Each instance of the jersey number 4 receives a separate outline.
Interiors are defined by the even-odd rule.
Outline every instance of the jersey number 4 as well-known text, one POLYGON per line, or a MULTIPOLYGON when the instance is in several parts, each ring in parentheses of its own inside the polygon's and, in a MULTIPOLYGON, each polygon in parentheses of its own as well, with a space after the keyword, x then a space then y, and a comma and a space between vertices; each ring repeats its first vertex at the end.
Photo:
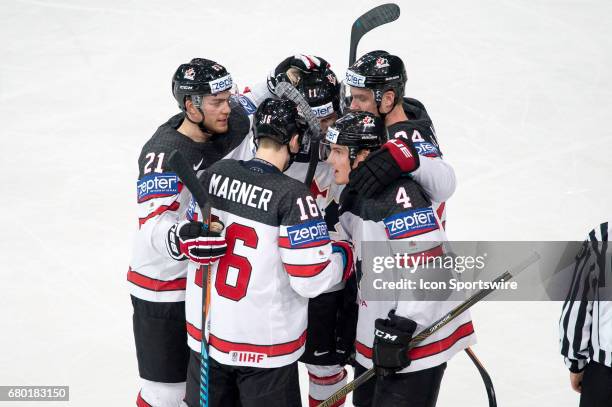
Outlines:
POLYGON ((258 243, 258 237, 254 228, 239 224, 234 223, 226 228, 227 253, 219 261, 215 283, 215 287, 219 295, 234 301, 239 301, 246 296, 247 290, 251 275, 252 266, 248 259, 235 253, 236 244, 239 239, 245 246, 256 250, 258 243))

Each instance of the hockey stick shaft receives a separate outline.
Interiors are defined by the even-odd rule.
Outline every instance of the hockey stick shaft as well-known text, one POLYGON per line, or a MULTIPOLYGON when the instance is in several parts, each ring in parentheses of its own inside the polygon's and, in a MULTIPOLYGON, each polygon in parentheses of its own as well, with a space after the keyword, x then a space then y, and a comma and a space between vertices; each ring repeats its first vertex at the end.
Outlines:
POLYGON ((393 3, 388 3, 376 7, 363 14, 353 23, 351 31, 349 57, 349 66, 351 66, 356 60, 357 47, 359 42, 364 35, 375 28, 394 21, 398 19, 400 15, 400 9, 398 5, 393 3))
POLYGON ((485 385, 489 403, 489 407, 497 407, 496 397, 494 388, 492 380, 490 376, 486 370, 483 365, 477 357, 472 349, 469 347, 464 350, 477 368, 485 385))
MULTIPOLYGON (((411 339, 409 349, 413 348, 421 342, 438 331, 471 307, 495 290, 495 284, 504 281, 508 281, 539 259, 540 257, 538 253, 534 252, 530 256, 510 270, 504 273, 492 281, 491 287, 480 290, 436 321, 411 339)), ((330 407, 375 375, 375 369, 371 368, 356 379, 342 387, 335 393, 323 402, 318 405, 318 407, 330 407)))
POLYGON ((300 112, 306 120, 311 134, 309 150, 310 158, 307 173, 304 182, 310 188, 316 169, 318 162, 318 148, 321 137, 320 124, 318 119, 305 99, 292 84, 285 82, 281 82, 276 87, 277 96, 293 101, 297 105, 300 112))
MULTIPOLYGON (((209 363, 208 344, 205 334, 205 326, 207 319, 210 297, 210 265, 202 265, 202 311, 201 334, 200 386, 200 407, 208 407, 209 393, 209 363)), ((202 213, 203 221, 206 225, 210 225, 210 205, 207 204, 206 193, 199 181, 196 174, 182 155, 179 150, 174 150, 168 158, 169 165, 181 180, 186 188, 190 191, 197 203, 202 213)))

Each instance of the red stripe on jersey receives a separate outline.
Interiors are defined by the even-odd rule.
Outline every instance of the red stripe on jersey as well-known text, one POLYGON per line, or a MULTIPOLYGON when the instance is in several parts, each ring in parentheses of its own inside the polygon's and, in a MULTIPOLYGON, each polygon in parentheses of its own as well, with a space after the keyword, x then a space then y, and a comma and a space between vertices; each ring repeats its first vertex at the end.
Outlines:
POLYGON ((153 291, 171 291, 186 290, 186 278, 180 278, 173 280, 168 281, 155 279, 148 277, 136 272, 129 268, 127 275, 127 280, 132 283, 142 288, 153 291))
POLYGON ((174 196, 180 194, 183 188, 183 184, 180 182, 178 182, 177 187, 177 193, 165 193, 150 195, 146 197, 147 198, 141 200, 137 200, 138 203, 141 203, 146 202, 152 199, 170 197, 170 196, 174 196))
POLYGON ((317 275, 323 271, 327 266, 330 262, 330 259, 322 263, 311 265, 295 265, 283 263, 286 271, 290 276, 297 277, 313 277, 317 275))
POLYGON ((470 321, 460 326, 450 335, 438 341, 425 345, 411 349, 409 353, 411 359, 415 360, 435 355, 444 351, 452 347, 458 341, 474 333, 474 329, 471 321, 470 321))
POLYGON ((441 220, 445 207, 445 202, 441 202, 439 206, 436 211, 439 219, 440 218, 441 220))
POLYGON ((151 404, 150 404, 142 398, 141 393, 140 391, 138 394, 137 401, 136 403, 137 407, 152 407, 151 404))
MULTIPOLYGON (((435 342, 418 347, 412 348, 409 352, 410 360, 416 360, 436 355, 449 349, 458 341, 474 333, 474 329, 471 321, 460 326, 452 333, 448 336, 435 342)), ((356 340, 355 347, 357 352, 370 359, 372 358, 372 349, 356 340)))
POLYGON ((330 239, 326 240, 316 241, 309 243, 300 245, 297 247, 292 247, 290 241, 291 240, 287 237, 279 237, 278 242, 278 246, 282 248, 289 249, 299 249, 317 247, 324 246, 330 243, 331 241, 330 239))
MULTIPOLYGON (((395 236, 390 238, 388 229, 386 230, 388 236, 390 240, 394 240, 407 238, 410 237, 419 236, 439 229, 438 225, 435 227, 424 229, 413 231, 409 231, 400 235, 395 236)), ((436 223, 437 225, 437 221, 436 219, 436 223)))
MULTIPOLYGON (((209 336, 209 345, 221 352, 225 353, 236 352, 242 352, 261 353, 266 355, 269 357, 276 357, 291 354, 299 350, 305 344, 307 331, 304 331, 302 335, 295 340, 285 343, 269 345, 262 345, 233 342, 221 339, 211 334, 209 336)), ((188 322, 187 323, 187 333, 199 342, 202 336, 201 330, 188 322)))
POLYGON ((196 327, 192 324, 186 321, 186 325, 187 333, 197 341, 201 341, 201 330, 196 327))
POLYGON ((333 385, 338 383, 346 377, 347 373, 346 369, 343 369, 342 371, 336 374, 329 376, 317 376, 309 372, 309 381, 315 384, 322 385, 333 385))
POLYGON ((416 253, 408 255, 405 262, 402 256, 399 260, 398 266, 404 268, 410 267, 414 265, 418 260, 418 264, 421 265, 425 264, 437 257, 441 256, 443 253, 442 244, 431 249, 416 253))
MULTIPOLYGON (((317 400, 309 396, 309 407, 316 407, 320 405, 324 400, 317 400)), ((342 406, 345 402, 346 397, 342 397, 342 398, 330 406, 333 407, 337 407, 342 406)))
POLYGON ((180 205, 178 201, 174 201, 172 204, 168 205, 163 205, 161 206, 144 218, 139 218, 139 227, 140 227, 149 220, 154 217, 160 215, 165 212, 168 211, 177 211, 180 205))

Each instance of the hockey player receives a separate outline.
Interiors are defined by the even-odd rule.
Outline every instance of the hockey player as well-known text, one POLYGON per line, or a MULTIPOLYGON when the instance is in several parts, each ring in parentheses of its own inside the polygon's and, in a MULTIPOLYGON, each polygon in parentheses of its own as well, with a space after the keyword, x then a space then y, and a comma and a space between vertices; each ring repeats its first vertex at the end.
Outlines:
MULTIPOLYGON (((430 407, 435 406, 440 383, 448 360, 455 354, 473 343, 475 339, 469 314, 465 313, 428 338, 418 347, 408 351, 408 344, 414 332, 429 325, 457 304, 451 301, 369 301, 360 294, 356 349, 356 377, 374 364, 377 369, 377 378, 356 389, 353 398, 354 405, 361 407, 407 406, 414 407, 430 407)), ((395 243, 406 242, 405 249, 412 256, 436 257, 443 253, 441 242, 446 238, 430 200, 412 177, 402 177, 390 184, 375 197, 366 199, 357 191, 348 188, 343 191, 340 203, 340 218, 342 226, 355 245, 358 277, 370 270, 361 270, 362 246, 363 241, 387 241, 395 243), (411 222, 394 222, 408 217, 411 222)), ((328 130, 322 152, 334 170, 335 181, 339 184, 347 184, 351 172, 371 154, 375 154, 388 139, 382 119, 369 112, 351 112, 341 118, 328 130)), ((401 149, 407 160, 415 153, 406 148, 401 149)))
POLYGON ((353 110, 367 111, 382 118, 390 136, 383 148, 372 154, 357 168, 352 172, 349 186, 365 197, 373 197, 385 187, 403 174, 408 173, 425 191, 434 202, 434 206, 445 228, 445 202, 455 191, 455 177, 453 168, 442 159, 442 153, 437 141, 433 125, 422 103, 413 98, 404 98, 404 94, 407 77, 403 61, 399 57, 384 51, 371 51, 360 58, 347 70, 345 80, 342 85, 342 101, 353 110), (407 148, 411 153, 409 157, 402 152, 407 148))
MULTIPOLYGON (((209 168, 201 175, 202 183, 209 196, 212 215, 225 225, 228 253, 213 268, 209 317, 206 325, 209 345, 210 389, 209 401, 211 406, 278 407, 301 406, 297 367, 297 360, 303 352, 306 339, 308 299, 316 296, 349 277, 353 269, 352 250, 346 242, 332 242, 318 207, 304 184, 283 174, 299 149, 299 130, 297 106, 289 100, 266 99, 257 110, 255 124, 256 157, 248 161, 222 160, 209 168)), ((193 407, 198 406, 201 327, 201 278, 196 267, 190 267, 188 276, 187 309, 189 345, 192 350, 187 385, 186 404, 193 407)))
MULTIPOLYGON (((310 302, 308 341, 302 361, 306 362, 309 373, 309 402, 312 407, 327 398, 346 383, 346 372, 342 365, 352 358, 357 308, 354 300, 356 296, 355 282, 350 280, 345 290, 341 291, 345 286, 335 287, 310 302)), ((378 191, 390 182, 388 177, 397 178, 396 167, 401 164, 399 171, 415 177, 429 194, 442 202, 451 196, 455 187, 454 171, 451 166, 434 155, 433 149, 418 141, 418 131, 412 136, 423 165, 417 170, 419 157, 409 159, 397 154, 390 155, 389 151, 396 151, 395 144, 389 143, 381 154, 375 154, 355 171, 359 176, 353 180, 353 188, 368 195, 378 191), (371 168, 379 168, 374 173, 371 168)), ((338 83, 326 60, 321 57, 299 54, 285 58, 269 75, 266 89, 274 93, 277 81, 289 81, 301 92, 320 121, 323 133, 340 115, 340 99, 338 83)), ((338 202, 343 185, 333 183, 333 171, 326 163, 320 162, 311 186, 311 192, 324 212, 330 233, 343 236, 338 217, 338 202)), ((432 141, 437 146, 431 121, 422 105, 414 99, 406 99, 406 110, 412 120, 397 124, 398 128, 419 129, 423 134, 431 135, 432 141)), ((307 169, 308 154, 298 154, 295 164, 286 173, 297 179, 303 179, 307 169)), ((385 78, 387 97, 391 94, 399 95, 400 100, 403 95, 406 76, 404 72, 402 77, 390 81, 385 78)), ((257 86, 249 94, 255 101, 268 94, 265 87, 257 86)), ((444 203, 435 205, 445 223, 444 203)), ((401 71, 403 66, 400 59, 401 71)))
POLYGON ((612 317, 612 302, 599 299, 606 297, 602 290, 606 280, 611 278, 609 265, 610 257, 610 249, 608 245, 608 239, 610 231, 609 223, 605 222, 590 232, 577 256, 574 265, 573 283, 563 307, 559 325, 561 354, 565 357, 565 363, 570 372, 570 383, 572 388, 580 394, 580 407, 600 407, 612 405, 612 317))
MULTIPOLYGON (((135 236, 131 261, 127 276, 134 310, 133 324, 139 371, 143 383, 136 402, 140 406, 169 407, 179 406, 185 394, 185 383, 189 354, 186 342, 185 313, 185 294, 187 265, 186 258, 205 263, 212 259, 197 257, 197 246, 191 253, 183 252, 175 242, 169 242, 168 237, 178 233, 186 238, 199 228, 177 224, 187 209, 190 196, 178 178, 168 166, 166 160, 173 150, 178 149, 193 166, 194 170, 200 171, 222 158, 230 152, 245 146, 250 127, 249 117, 240 106, 231 107, 230 90, 232 86, 232 77, 223 66, 213 61, 199 58, 179 67, 173 77, 173 92, 181 111, 161 126, 143 147, 139 159, 139 175, 137 185, 139 228, 135 236)), ((193 236, 196 246, 201 244, 197 236, 193 236)))

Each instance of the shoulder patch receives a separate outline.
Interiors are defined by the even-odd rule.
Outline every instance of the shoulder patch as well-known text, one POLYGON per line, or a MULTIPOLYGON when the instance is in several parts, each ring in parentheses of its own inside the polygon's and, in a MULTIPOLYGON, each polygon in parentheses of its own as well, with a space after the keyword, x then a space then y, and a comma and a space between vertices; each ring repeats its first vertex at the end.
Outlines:
POLYGON ((391 216, 384 219, 383 220, 387 234, 390 239, 400 239, 423 234, 439 229, 436 217, 432 208, 430 207, 405 211, 391 216))
POLYGON ((307 222, 288 227, 287 231, 291 248, 298 248, 306 246, 313 243, 329 240, 329 236, 327 226, 324 220, 316 220, 307 222))
POLYGON ((160 174, 154 173, 156 174, 150 174, 137 181, 137 191, 138 203, 140 203, 151 199, 171 196, 179 193, 182 186, 177 175, 173 173, 166 173, 160 174))

